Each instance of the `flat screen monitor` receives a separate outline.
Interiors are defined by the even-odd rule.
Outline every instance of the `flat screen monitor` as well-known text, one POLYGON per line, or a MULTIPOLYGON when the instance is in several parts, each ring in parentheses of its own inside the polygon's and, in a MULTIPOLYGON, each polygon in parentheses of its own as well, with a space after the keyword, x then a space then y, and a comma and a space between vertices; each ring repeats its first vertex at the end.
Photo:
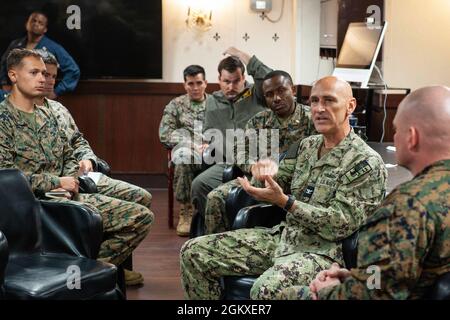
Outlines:
POLYGON ((377 25, 366 23, 350 23, 348 28, 337 60, 336 67, 333 72, 333 75, 336 76, 361 87, 367 87, 369 80, 383 40, 387 25, 387 21, 381 25, 377 25))
POLYGON ((48 27, 47 36, 63 46, 75 60, 80 67, 82 79, 162 79, 162 0, 25 0, 11 0, 0 9, 0 56, 5 51, 9 43, 13 40, 25 36, 25 23, 30 13, 36 10, 43 12, 48 16, 48 27), (74 5, 78 6, 80 13, 80 28, 68 28, 68 21, 72 13, 68 7, 74 5))

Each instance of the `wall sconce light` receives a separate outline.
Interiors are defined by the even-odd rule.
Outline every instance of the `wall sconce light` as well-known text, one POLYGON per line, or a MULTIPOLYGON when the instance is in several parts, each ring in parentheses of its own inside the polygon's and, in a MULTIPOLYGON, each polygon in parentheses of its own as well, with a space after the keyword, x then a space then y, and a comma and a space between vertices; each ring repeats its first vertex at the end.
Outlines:
POLYGON ((188 7, 188 11, 187 15, 186 24, 189 28, 194 28, 201 31, 207 31, 212 28, 212 11, 211 9, 208 13, 200 9, 194 9, 190 7, 188 7))

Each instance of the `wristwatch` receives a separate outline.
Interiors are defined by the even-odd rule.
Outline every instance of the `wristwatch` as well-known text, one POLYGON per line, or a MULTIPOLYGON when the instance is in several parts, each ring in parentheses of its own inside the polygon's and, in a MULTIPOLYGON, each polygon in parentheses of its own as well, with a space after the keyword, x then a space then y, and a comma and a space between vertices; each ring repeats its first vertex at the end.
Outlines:
POLYGON ((294 196, 289 194, 288 196, 288 200, 287 200, 286 204, 283 209, 287 211, 289 211, 289 210, 292 206, 293 205, 295 200, 296 200, 294 196))

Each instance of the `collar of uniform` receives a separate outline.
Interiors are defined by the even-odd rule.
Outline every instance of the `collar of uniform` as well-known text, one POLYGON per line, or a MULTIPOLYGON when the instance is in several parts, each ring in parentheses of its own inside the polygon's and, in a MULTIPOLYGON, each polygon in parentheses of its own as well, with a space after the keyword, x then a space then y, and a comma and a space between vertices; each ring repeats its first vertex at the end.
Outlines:
POLYGON ((285 127, 298 125, 302 116, 302 110, 301 106, 297 103, 295 103, 293 113, 284 121, 278 117, 276 113, 272 111, 273 115, 273 122, 277 122, 278 123, 280 128, 285 127))
MULTIPOLYGON (((182 104, 186 106, 190 106, 191 105, 191 101, 189 95, 187 94, 185 94, 182 99, 182 104)), ((177 107, 177 111, 181 111, 178 109, 177 107)))
POLYGON ((246 81, 245 80, 245 85, 244 90, 235 97, 232 101, 228 100, 221 90, 216 91, 211 95, 215 96, 213 97, 223 103, 230 104, 230 105, 234 103, 239 100, 242 96, 250 90, 252 89, 252 84, 246 81))
POLYGON ((41 106, 35 104, 37 115, 36 122, 37 120, 39 124, 39 128, 42 128, 53 115, 53 113, 50 107, 51 102, 52 103, 57 103, 57 102, 44 98, 44 104, 41 106))
POLYGON ((4 103, 11 115, 11 117, 15 123, 16 123, 21 126, 26 126, 27 124, 28 123, 24 120, 23 119, 18 109, 14 107, 14 106, 10 101, 10 94, 8 94, 5 98, 4 103))
MULTIPOLYGON (((183 99, 183 103, 184 105, 188 105, 188 106, 193 104, 193 102, 190 98, 188 94, 187 94, 185 95, 184 95, 183 99)), ((199 102, 198 103, 198 104, 202 104, 203 103, 204 105, 209 95, 206 93, 205 92, 205 97, 203 101, 199 102)))
POLYGON ((440 171, 450 171, 450 159, 445 159, 436 162, 426 167, 419 173, 415 176, 418 177, 424 175, 431 172, 440 171))
MULTIPOLYGON (((35 106, 36 121, 39 125, 39 129, 43 127, 47 121, 49 115, 49 111, 48 106, 46 106, 48 102, 45 100, 47 100, 45 97, 44 106, 39 106, 35 104, 35 106)), ((8 95, 5 99, 5 103, 14 121, 18 124, 22 126, 28 126, 28 123, 24 120, 20 114, 19 110, 13 106, 13 105, 9 100, 9 96, 11 95, 8 95)))
POLYGON ((326 165, 336 167, 340 165, 340 162, 335 159, 341 159, 344 155, 354 143, 358 136, 354 132, 352 128, 350 133, 336 146, 325 155, 322 158, 318 159, 318 151, 322 144, 324 139, 322 134, 317 140, 313 148, 311 148, 313 151, 309 159, 309 162, 316 167, 326 165))
POLYGON ((40 105, 35 105, 36 108, 40 110, 46 114, 48 114, 50 111, 51 113, 50 108, 51 108, 50 106, 52 102, 55 103, 55 101, 51 100, 47 99, 49 98, 44 97, 44 101, 43 105, 39 106, 40 105))

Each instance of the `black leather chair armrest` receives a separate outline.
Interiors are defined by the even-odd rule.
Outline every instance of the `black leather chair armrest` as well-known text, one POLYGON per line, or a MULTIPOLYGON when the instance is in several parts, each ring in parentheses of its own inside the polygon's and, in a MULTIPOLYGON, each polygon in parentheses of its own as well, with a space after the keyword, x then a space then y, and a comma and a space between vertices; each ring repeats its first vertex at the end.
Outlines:
POLYGON ((226 167, 224 170, 222 178, 222 182, 225 183, 233 180, 237 178, 238 177, 243 177, 244 175, 243 171, 237 166, 236 165, 233 165, 226 167))
POLYGON ((90 177, 86 176, 80 176, 78 177, 79 183, 79 192, 81 193, 85 193, 90 194, 99 192, 98 191, 97 186, 93 180, 90 177))
POLYGON ((359 231, 356 231, 351 235, 343 240, 342 243, 343 252, 345 267, 348 269, 355 268, 357 265, 358 240, 359 236, 359 231))
POLYGON ((96 171, 104 174, 108 176, 112 175, 111 174, 111 169, 109 165, 105 160, 98 158, 97 159, 97 164, 96 171))
POLYGON ((66 253, 72 255, 85 257, 93 259, 97 259, 100 246, 103 239, 103 229, 102 218, 99 214, 84 206, 72 203, 63 203, 41 200, 41 208, 40 212, 42 227, 42 249, 47 252, 62 253, 66 253))
POLYGON ((425 299, 430 300, 450 300, 450 272, 448 272, 443 274, 436 280, 434 284, 424 297, 425 299))
POLYGON ((258 226, 266 227, 270 228, 282 222, 286 217, 287 212, 283 209, 279 207, 274 205, 262 204, 257 204, 252 206, 246 207, 240 210, 239 211, 234 221, 232 228, 233 230, 245 228, 252 228, 258 226))
POLYGON ((228 195, 225 201, 226 214, 226 218, 230 226, 231 226, 235 219, 240 209, 261 203, 247 193, 242 187, 238 186, 233 186, 230 190, 228 195))
POLYGON ((0 299, 2 299, 3 295, 3 285, 4 281, 5 271, 8 261, 9 256, 8 245, 7 240, 4 234, 0 231, 0 299))
POLYGON ((211 162, 211 159, 213 159, 215 155, 215 149, 207 148, 203 151, 202 156, 202 161, 201 170, 204 171, 208 169, 210 167, 214 165, 214 162, 211 162))
POLYGON ((253 285, 256 280, 259 276, 225 276, 220 279, 220 284, 222 288, 222 293, 221 300, 250 300, 250 292, 253 285))

